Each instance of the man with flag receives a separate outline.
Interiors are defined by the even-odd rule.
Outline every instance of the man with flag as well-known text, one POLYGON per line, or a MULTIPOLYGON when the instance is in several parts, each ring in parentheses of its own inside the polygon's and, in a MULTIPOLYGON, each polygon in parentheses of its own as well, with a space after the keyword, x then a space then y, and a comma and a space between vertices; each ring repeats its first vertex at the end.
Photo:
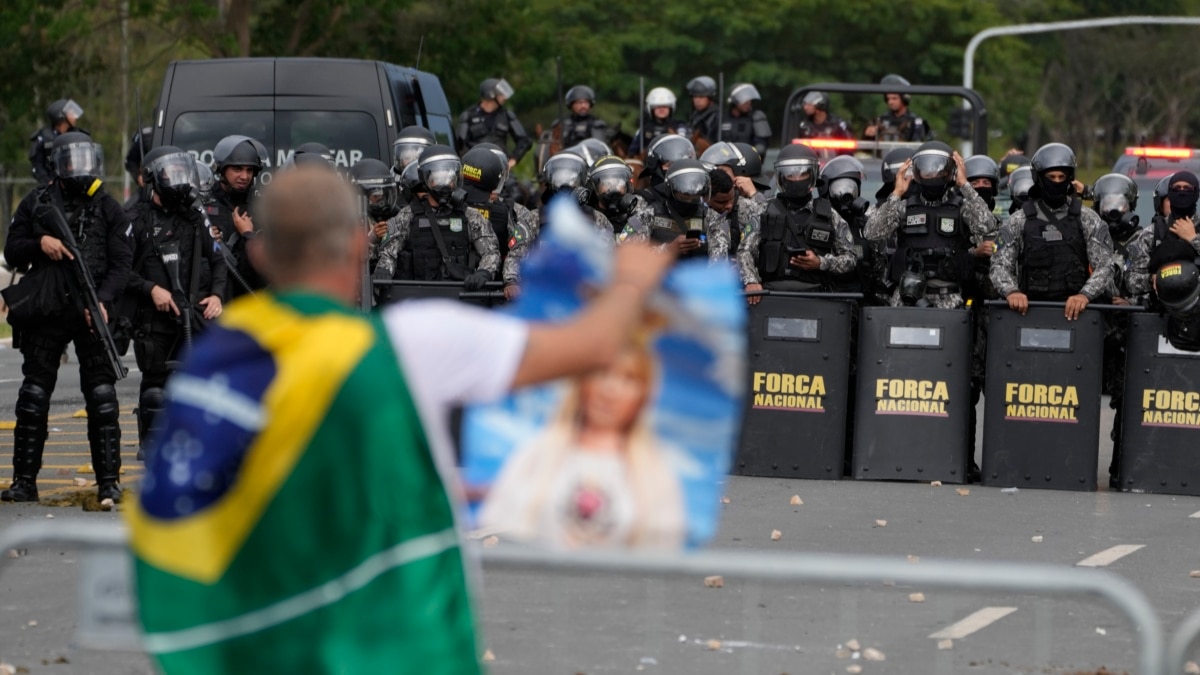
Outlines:
POLYGON ((447 419, 451 405, 497 398, 515 388, 603 368, 617 358, 671 261, 645 246, 624 246, 615 254, 612 283, 583 311, 567 322, 540 326, 448 302, 403 303, 371 317, 354 313, 367 241, 354 193, 335 173, 322 167, 302 167, 280 175, 262 197, 254 256, 274 290, 243 298, 227 308, 221 324, 207 331, 170 383, 162 430, 153 440, 139 499, 128 512, 145 646, 167 674, 295 672, 362 673, 476 673, 480 670, 467 571, 455 518, 460 502, 447 419))

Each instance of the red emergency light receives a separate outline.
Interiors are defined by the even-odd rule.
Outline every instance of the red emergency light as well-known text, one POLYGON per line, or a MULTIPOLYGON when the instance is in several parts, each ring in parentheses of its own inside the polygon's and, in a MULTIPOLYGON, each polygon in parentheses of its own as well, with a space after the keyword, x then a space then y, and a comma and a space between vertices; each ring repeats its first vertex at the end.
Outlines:
POLYGON ((1126 155, 1151 158, 1182 159, 1187 159, 1191 158, 1193 154, 1193 150, 1189 148, 1155 147, 1128 147, 1125 151, 1126 155))
POLYGON ((858 145, 856 140, 852 139, 810 138, 804 138, 802 139, 793 139, 792 144, 804 144, 814 149, 821 150, 827 149, 832 150, 856 150, 858 145))

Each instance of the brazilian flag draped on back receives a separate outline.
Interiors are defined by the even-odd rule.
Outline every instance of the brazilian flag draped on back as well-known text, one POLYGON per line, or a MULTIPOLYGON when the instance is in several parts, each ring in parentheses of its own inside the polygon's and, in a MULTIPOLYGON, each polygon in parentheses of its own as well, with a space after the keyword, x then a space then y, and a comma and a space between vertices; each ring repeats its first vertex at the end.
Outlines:
POLYGON ((358 316, 330 300, 313 295, 261 293, 230 305, 220 325, 208 330, 169 385, 169 402, 137 503, 128 512, 145 644, 167 674, 269 673, 475 673, 479 671, 467 580, 452 508, 389 339, 379 318, 358 316))

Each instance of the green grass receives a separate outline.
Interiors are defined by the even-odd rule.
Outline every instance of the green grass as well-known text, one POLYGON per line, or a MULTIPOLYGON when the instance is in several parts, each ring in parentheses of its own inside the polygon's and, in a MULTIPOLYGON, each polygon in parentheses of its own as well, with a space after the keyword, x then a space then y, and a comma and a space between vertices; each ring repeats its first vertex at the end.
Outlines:
POLYGON ((0 339, 4 339, 8 338, 12 336, 12 327, 6 322, 8 321, 0 322, 0 339))

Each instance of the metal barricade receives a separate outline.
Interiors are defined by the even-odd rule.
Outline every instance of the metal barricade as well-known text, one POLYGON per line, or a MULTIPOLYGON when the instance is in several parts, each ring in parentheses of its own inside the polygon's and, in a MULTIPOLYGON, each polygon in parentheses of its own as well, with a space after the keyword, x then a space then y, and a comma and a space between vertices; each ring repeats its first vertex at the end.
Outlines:
POLYGON ((1177 350, 1165 339, 1166 319, 1156 314, 1140 313, 1130 317, 1127 339, 1127 364, 1123 402, 1118 474, 1121 490, 1173 494, 1200 495, 1200 468, 1195 461, 1195 449, 1200 441, 1200 353, 1177 350))
POLYGON ((855 302, 862 300, 862 294, 805 293, 763 291, 747 294, 762 296, 758 304, 751 307, 749 315, 749 357, 750 383, 734 472, 741 475, 818 479, 839 479, 842 474, 846 443, 846 423, 849 412, 851 339, 855 302))
POLYGON ((1063 302, 1030 302, 1026 315, 1008 309, 1005 301, 988 301, 989 316, 982 474, 984 485, 991 486, 1092 491, 1096 490, 1105 320, 1104 312, 1130 309, 1111 305, 1090 305, 1075 321, 1065 319, 1063 302))
POLYGON ((1173 633, 1167 648, 1164 672, 1174 675, 1181 673, 1190 672, 1185 669, 1189 654, 1200 637, 1200 607, 1186 616, 1173 633))
POLYGON ((867 307, 862 310, 859 327, 859 349, 853 459, 853 472, 856 479, 941 481, 956 483, 966 482, 970 412, 970 347, 972 334, 969 310, 904 307, 867 307))

